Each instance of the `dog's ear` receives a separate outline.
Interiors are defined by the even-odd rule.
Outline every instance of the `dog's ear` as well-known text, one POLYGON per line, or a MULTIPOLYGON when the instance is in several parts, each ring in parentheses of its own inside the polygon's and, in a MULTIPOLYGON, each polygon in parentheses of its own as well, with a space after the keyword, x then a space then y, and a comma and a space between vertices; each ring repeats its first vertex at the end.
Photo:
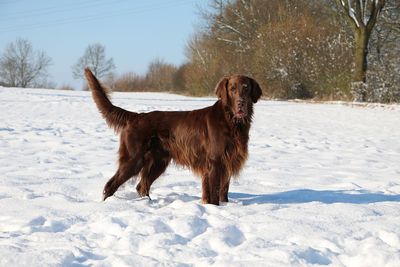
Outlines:
POLYGON ((215 89, 215 93, 218 97, 218 98, 222 100, 222 102, 226 105, 228 101, 227 88, 229 80, 229 78, 227 77, 223 77, 218 83, 215 89))
POLYGON ((254 79, 250 78, 249 78, 251 82, 251 98, 254 104, 255 103, 256 103, 261 96, 262 95, 262 91, 259 85, 254 79))

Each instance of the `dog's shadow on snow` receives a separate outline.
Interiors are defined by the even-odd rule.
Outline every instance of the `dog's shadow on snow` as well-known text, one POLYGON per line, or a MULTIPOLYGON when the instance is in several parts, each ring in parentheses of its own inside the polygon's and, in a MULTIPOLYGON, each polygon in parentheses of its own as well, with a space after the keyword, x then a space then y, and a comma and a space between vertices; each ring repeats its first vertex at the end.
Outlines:
POLYGON ((381 202, 400 202, 400 195, 390 195, 382 193, 371 192, 363 190, 323 190, 321 191, 309 189, 298 189, 284 192, 269 194, 259 194, 237 193, 233 192, 228 194, 230 199, 242 203, 243 205, 262 204, 299 204, 313 202, 318 202, 328 204, 339 203, 362 204, 367 204, 381 202))

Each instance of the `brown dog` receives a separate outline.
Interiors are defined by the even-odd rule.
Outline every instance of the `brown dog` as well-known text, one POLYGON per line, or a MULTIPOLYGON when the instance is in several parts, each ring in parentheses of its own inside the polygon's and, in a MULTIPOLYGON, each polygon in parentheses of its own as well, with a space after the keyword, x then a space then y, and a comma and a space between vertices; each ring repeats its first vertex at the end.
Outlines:
POLYGON ((238 75, 223 78, 218 84, 215 91, 219 99, 214 105, 202 109, 190 111, 155 111, 147 113, 137 113, 128 111, 113 105, 108 98, 107 92, 87 67, 85 73, 94 101, 109 126, 120 132, 119 167, 116 173, 106 184, 103 191, 104 200, 115 193, 119 187, 129 179, 140 174, 141 178, 136 188, 139 196, 149 196, 151 184, 165 171, 171 160, 180 165, 186 166, 202 178, 202 202, 218 205, 219 201, 228 202, 228 190, 231 177, 237 175, 242 168, 247 158, 249 133, 253 112, 253 103, 256 103, 261 96, 262 92, 257 82, 249 77, 238 75))

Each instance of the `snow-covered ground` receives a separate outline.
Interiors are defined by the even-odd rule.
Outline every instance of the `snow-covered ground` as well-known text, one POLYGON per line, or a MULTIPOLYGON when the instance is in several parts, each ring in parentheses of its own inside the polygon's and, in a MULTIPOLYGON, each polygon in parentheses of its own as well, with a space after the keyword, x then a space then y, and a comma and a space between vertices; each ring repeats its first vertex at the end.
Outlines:
MULTIPOLYGON (((221 206, 203 205, 200 200, 201 190, 199 179, 193 176, 190 171, 171 165, 167 171, 152 187, 152 200, 137 198, 133 181, 129 183, 105 202, 101 202, 101 193, 104 185, 116 169, 118 138, 100 116, 88 92, 29 89, 0 88, 0 266, 263 266, 400 266, 400 106, 376 106, 362 107, 337 104, 310 104, 262 101, 256 104, 254 123, 250 132, 249 159, 239 179, 233 182, 229 193, 230 203, 221 206)), ((204 107, 213 103, 215 98, 191 98, 167 94, 145 93, 114 93, 113 102, 127 109, 144 112, 154 110, 186 110, 204 107)))

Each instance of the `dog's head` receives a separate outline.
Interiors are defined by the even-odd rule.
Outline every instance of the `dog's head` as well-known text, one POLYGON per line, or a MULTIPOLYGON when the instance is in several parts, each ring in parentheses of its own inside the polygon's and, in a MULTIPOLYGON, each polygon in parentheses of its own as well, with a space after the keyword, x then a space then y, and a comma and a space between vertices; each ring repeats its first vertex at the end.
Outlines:
POLYGON ((253 79, 249 77, 241 75, 234 75, 229 77, 225 77, 220 80, 216 87, 215 92, 218 97, 222 102, 224 106, 228 108, 232 115, 235 121, 242 122, 251 117, 252 113, 252 105, 258 101, 262 94, 262 91, 258 83, 253 79))

